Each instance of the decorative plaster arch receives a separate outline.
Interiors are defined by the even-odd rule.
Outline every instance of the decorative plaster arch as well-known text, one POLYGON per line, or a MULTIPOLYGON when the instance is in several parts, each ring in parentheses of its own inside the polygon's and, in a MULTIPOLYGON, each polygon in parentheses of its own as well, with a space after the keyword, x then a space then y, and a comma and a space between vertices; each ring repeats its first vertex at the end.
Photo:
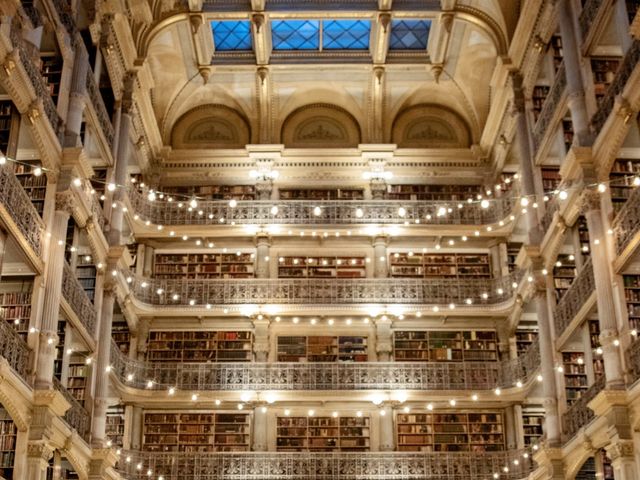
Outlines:
POLYGON ((361 130, 356 118, 343 108, 330 104, 318 103, 298 108, 289 114, 283 122, 281 130, 281 141, 286 147, 301 148, 343 148, 356 147, 361 141, 361 130))
POLYGON ((469 148, 471 144, 471 135, 468 126, 464 120, 454 112, 441 106, 432 104, 419 104, 406 109, 400 112, 393 121, 391 141, 401 148, 469 148))
MULTIPOLYGON (((16 401, 16 398, 9 395, 8 393, 10 389, 0 388, 0 405, 6 410, 18 429, 18 430, 23 431, 28 430, 30 423, 30 416, 21 403, 16 401)), ((0 377, 0 385, 7 380, 1 377, 0 377)))
POLYGON ((174 149, 198 149, 221 148, 244 148, 251 140, 251 131, 248 120, 238 111, 225 105, 217 104, 210 104, 196 107, 188 111, 177 120, 171 132, 171 144, 174 149))

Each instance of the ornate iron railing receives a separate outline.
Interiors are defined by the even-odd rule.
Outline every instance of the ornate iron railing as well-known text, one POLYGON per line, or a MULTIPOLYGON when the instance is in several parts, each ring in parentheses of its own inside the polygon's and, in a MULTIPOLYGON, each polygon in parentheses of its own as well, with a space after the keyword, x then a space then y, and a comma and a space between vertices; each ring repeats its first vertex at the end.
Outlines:
POLYGON ((96 83, 92 69, 89 66, 86 79, 86 85, 87 93, 95 111, 102 131, 106 140, 110 148, 112 147, 114 138, 114 130, 101 93, 96 83))
POLYGON ((606 382, 604 375, 601 375, 589 389, 585 391, 582 395, 567 411, 563 416, 563 432, 567 441, 573 437, 579 429, 588 425, 595 417, 594 412, 587 405, 596 397, 598 393, 604 389, 606 382))
POLYGON ((77 29, 74 19, 73 19, 71 7, 66 0, 51 0, 55 8, 59 18, 62 24, 70 35, 73 37, 76 33, 77 29))
POLYGON ((369 279, 245 279, 241 280, 209 279, 162 280, 137 276, 130 272, 123 271, 134 297, 142 303, 157 306, 187 306, 194 305, 201 308, 205 305, 284 304, 396 304, 447 305, 451 303, 464 306, 471 300, 474 305, 500 305, 511 299, 523 274, 520 270, 504 277, 493 279, 399 279, 391 278, 369 279))
POLYGON ((32 59, 28 54, 28 49, 25 44, 18 29, 12 25, 10 33, 13 46, 17 49, 21 63, 23 66, 39 100, 42 101, 45 114, 49 121, 54 132, 59 139, 60 136, 59 127, 60 119, 50 93, 46 87, 41 73, 35 65, 32 59))
POLYGON ((492 478, 494 473, 499 473, 502 480, 514 480, 526 478, 533 469, 532 462, 520 451, 469 453, 437 452, 406 453, 402 452, 368 452, 350 453, 346 452, 324 453, 313 452, 295 453, 274 452, 220 453, 156 453, 133 451, 123 451, 116 469, 129 480, 145 480, 149 478, 147 472, 151 471, 154 479, 161 476, 166 480, 280 480, 286 479, 305 480, 476 480, 492 478))
POLYGON ((28 382, 28 375, 30 355, 30 349, 24 340, 16 330, 10 326, 7 320, 0 316, 0 356, 6 359, 12 369, 26 382, 28 382))
POLYGON ((42 251, 43 233, 45 229, 44 223, 21 184, 13 172, 11 165, 4 165, 0 167, 0 202, 37 256, 42 256, 42 251))
POLYGON ((533 130, 533 140, 535 151, 538 151, 547 132, 550 127, 551 122, 556 111, 559 107, 560 101, 566 90, 567 82, 564 62, 562 63, 558 70, 553 84, 546 98, 539 116, 533 130))
POLYGON ((616 240, 616 245, 617 253, 620 254, 630 243, 635 236, 640 230, 640 189, 634 189, 625 204, 615 218, 613 225, 614 232, 616 240))
POLYGON ((478 202, 470 204, 464 203, 462 208, 458 208, 459 202, 382 200, 378 201, 341 200, 337 201, 278 200, 238 201, 236 207, 231 207, 227 201, 200 201, 196 208, 190 208, 188 200, 176 201, 151 201, 137 189, 131 188, 128 195, 132 210, 143 219, 159 225, 219 225, 223 224, 252 225, 274 224, 335 225, 395 225, 407 223, 416 224, 416 220, 423 224, 434 225, 486 225, 506 221, 513 212, 516 203, 515 192, 492 203, 492 207, 484 210, 478 202))
POLYGON ((595 290, 595 283, 593 267, 591 260, 589 258, 569 288, 560 300, 554 312, 554 322, 557 336, 561 336, 591 295, 595 290))
POLYGON ((627 361, 630 373, 633 381, 637 381, 640 377, 640 340, 635 340, 629 347, 627 351, 627 361))
POLYGON ((616 97, 622 93, 630 77, 634 71, 640 59, 640 40, 634 40, 630 48, 624 58, 613 81, 609 87, 604 98, 600 102, 598 109, 591 121, 593 131, 597 134, 599 134, 614 108, 616 97))
POLYGON ((91 423, 91 419, 89 414, 79 402, 62 384, 58 379, 54 377, 53 381, 55 389, 62 393, 71 406, 65 413, 64 418, 67 424, 76 431, 81 438, 88 442, 89 438, 91 423))
POLYGON ((559 211, 559 205, 554 196, 554 198, 549 201, 545 206, 545 212, 540 221, 543 233, 543 235, 547 235, 546 234, 552 224, 555 213, 559 211))
POLYGON ((89 335, 93 336, 95 332, 96 318, 96 312, 94 306, 71 269, 71 267, 65 262, 63 274, 62 287, 62 295, 87 330, 89 335))
POLYGON ((123 385, 139 389, 149 389, 148 381, 152 381, 151 389, 160 390, 173 386, 182 391, 209 391, 286 390, 290 391, 345 390, 385 390, 392 389, 415 390, 492 390, 496 388, 511 388, 519 381, 526 383, 538 371, 540 360, 538 344, 533 344, 526 353, 517 359, 500 362, 369 362, 347 363, 328 362, 308 363, 195 363, 173 362, 148 362, 131 359, 123 354, 113 341, 111 352, 111 369, 123 385))
POLYGON ((38 9, 32 4, 22 4, 22 8, 32 24, 33 28, 37 28, 43 25, 42 17, 38 9))
POLYGON ((581 33, 582 38, 586 39, 590 31, 594 21, 597 16, 599 12, 601 7, 608 2, 601 0, 588 0, 582 9, 581 14, 579 18, 579 25, 581 33))

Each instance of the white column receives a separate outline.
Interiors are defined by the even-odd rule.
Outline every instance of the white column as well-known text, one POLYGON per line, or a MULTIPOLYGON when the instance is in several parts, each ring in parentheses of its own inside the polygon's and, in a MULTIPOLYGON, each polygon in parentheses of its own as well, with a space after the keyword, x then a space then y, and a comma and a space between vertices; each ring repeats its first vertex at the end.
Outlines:
POLYGON ((256 251, 256 270, 255 272, 256 278, 269 278, 270 274, 270 252, 271 240, 267 234, 260 234, 255 237, 256 251))
POLYGON ((608 456, 611 458, 614 475, 615 480, 638 480, 638 469, 636 464, 634 455, 636 454, 634 447, 634 442, 630 440, 626 441, 618 440, 606 448, 608 456))
POLYGON ((388 262, 387 253, 388 237, 385 235, 379 235, 373 238, 373 250, 374 278, 384 278, 388 277, 388 262))
POLYGON ((370 180, 370 188, 372 200, 382 200, 385 198, 387 190, 387 185, 385 180, 375 179, 370 180))
POLYGON ((53 449, 44 443, 42 442, 30 442, 27 446, 27 474, 24 480, 46 480, 47 474, 48 462, 53 453, 53 449))
POLYGON ((382 451, 393 451, 395 448, 395 438, 393 422, 394 422, 393 415, 393 408, 390 402, 384 402, 380 407, 378 414, 379 422, 380 441, 379 450, 382 451))
POLYGON ((267 451, 267 441, 268 437, 267 426, 268 407, 264 405, 259 405, 254 408, 253 421, 253 437, 252 450, 260 452, 267 451))
POLYGON ((387 362, 391 361, 391 355, 393 350, 392 341, 392 333, 391 328, 392 322, 385 316, 375 320, 376 330, 376 348, 377 358, 379 362, 387 362))
POLYGON ((267 362, 269 350, 269 325, 270 323, 268 319, 262 318, 264 319, 257 319, 253 321, 254 331, 254 341, 253 345, 255 358, 255 362, 267 362))
POLYGON ((71 84, 69 104, 66 120, 65 145, 71 147, 75 147, 80 144, 80 135, 86 96, 86 80, 89 65, 87 52, 83 45, 75 50, 74 63, 72 73, 72 80, 71 84))

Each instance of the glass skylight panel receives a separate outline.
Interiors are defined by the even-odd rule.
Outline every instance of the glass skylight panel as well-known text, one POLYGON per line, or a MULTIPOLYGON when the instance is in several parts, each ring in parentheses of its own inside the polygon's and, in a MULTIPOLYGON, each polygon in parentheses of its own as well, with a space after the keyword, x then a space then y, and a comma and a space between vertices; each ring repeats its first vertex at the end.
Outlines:
POLYGON ((213 32, 215 47, 217 51, 247 51, 252 49, 252 42, 250 22, 247 20, 225 20, 223 21, 212 21, 211 24, 213 32))
POLYGON ((391 28, 390 44, 389 48, 392 50, 425 50, 427 46, 429 33, 431 24, 431 20, 419 19, 398 19, 392 21, 391 28))
POLYGON ((343 50, 365 50, 369 48, 371 25, 370 20, 350 19, 342 20, 325 20, 323 23, 323 49, 332 50, 336 49, 343 50))
POLYGON ((274 50, 318 50, 320 45, 320 22, 317 20, 276 20, 272 22, 272 42, 274 50))

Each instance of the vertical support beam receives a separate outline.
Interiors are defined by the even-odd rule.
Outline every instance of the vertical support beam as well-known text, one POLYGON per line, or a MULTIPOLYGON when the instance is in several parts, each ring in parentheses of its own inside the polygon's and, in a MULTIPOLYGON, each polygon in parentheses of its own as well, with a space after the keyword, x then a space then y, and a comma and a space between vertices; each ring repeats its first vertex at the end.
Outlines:
POLYGON ((270 321, 265 318, 261 319, 256 319, 253 321, 254 331, 254 344, 253 344, 255 359, 256 362, 267 362, 269 350, 269 327, 270 321))
POLYGON ((393 408, 391 402, 385 402, 381 405, 378 417, 379 417, 379 424, 380 440, 379 451, 393 451, 395 448, 394 422, 393 415, 393 408))
POLYGON ((377 360, 380 362, 387 362, 391 361, 391 355, 393 350, 392 339, 392 334, 391 327, 393 322, 385 316, 375 320, 376 330, 376 346, 377 360))
POLYGON ((48 462, 53 454, 53 449, 43 442, 29 442, 27 449, 27 474, 24 480, 46 480, 47 474, 48 462))
POLYGON ((256 262, 255 260, 256 267, 255 272, 256 278, 264 279, 270 277, 270 253, 271 239, 267 234, 261 233, 256 236, 255 240, 256 248, 256 262))
POLYGON ((268 407, 265 405, 256 405, 254 409, 253 418, 253 437, 252 450, 255 451, 262 452, 267 451, 268 443, 267 444, 268 434, 268 424, 267 420, 268 414, 268 407))
POLYGON ((89 65, 87 52, 82 44, 80 47, 75 49, 74 63, 72 71, 72 76, 69 103, 66 119, 65 147, 75 147, 81 144, 80 135, 86 96, 86 81, 89 65))
POLYGON ((373 238, 373 252, 374 278, 386 278, 388 275, 388 266, 387 253, 388 237, 385 235, 379 235, 373 238))
POLYGON ((271 133, 272 103, 271 98, 273 86, 272 85, 272 78, 269 69, 265 66, 260 66, 256 72, 256 78, 258 95, 259 119, 259 143, 268 143, 273 140, 271 133))

